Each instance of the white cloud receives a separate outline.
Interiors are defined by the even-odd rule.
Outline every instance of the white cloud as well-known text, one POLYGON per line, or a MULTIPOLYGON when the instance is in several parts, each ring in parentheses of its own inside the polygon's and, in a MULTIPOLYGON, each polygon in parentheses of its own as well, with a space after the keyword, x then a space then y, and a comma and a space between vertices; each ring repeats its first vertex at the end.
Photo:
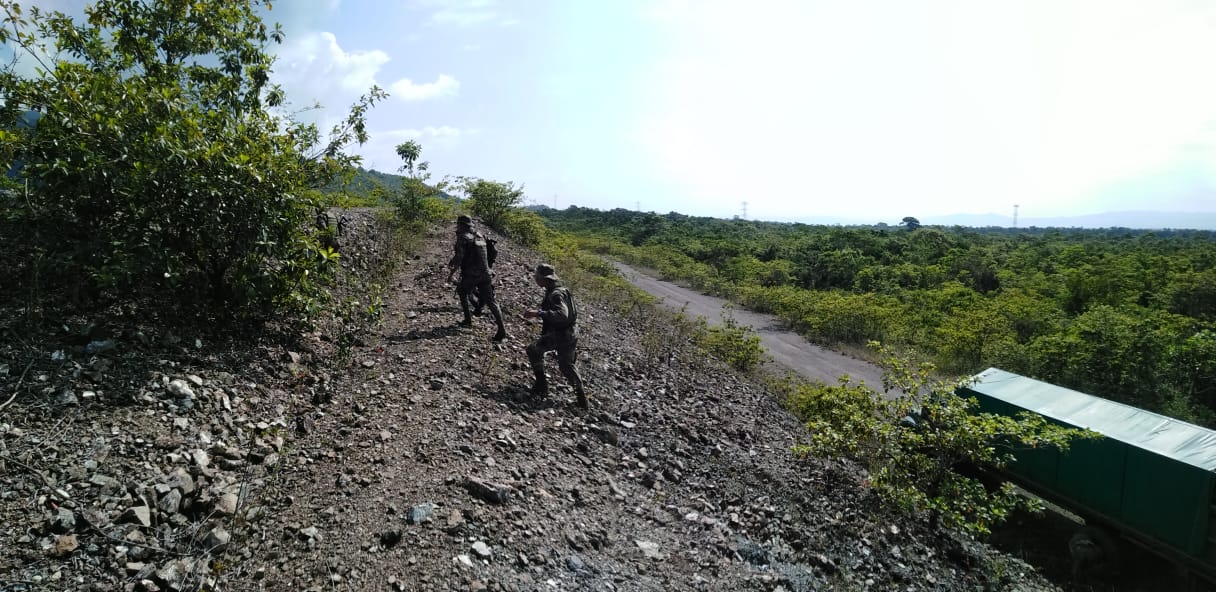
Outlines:
POLYGON ((423 83, 416 83, 408 79, 401 79, 390 86, 391 95, 406 101, 417 101, 455 95, 459 88, 459 82, 453 77, 446 74, 440 74, 435 82, 423 83))
POLYGON ((343 107, 376 84, 376 74, 390 58, 385 52, 377 50, 357 52, 346 52, 339 44, 335 36, 327 31, 306 34, 293 40, 287 40, 280 48, 274 70, 275 81, 283 86, 289 99, 296 102, 309 102, 316 100, 328 109, 343 107))
POLYGON ((430 11, 428 23, 435 26, 471 27, 490 24, 500 26, 509 26, 518 24, 518 20, 500 10, 497 0, 418 0, 415 5, 430 11))
POLYGON ((409 139, 424 140, 453 141, 463 137, 479 133, 478 129, 465 129, 444 125, 439 126, 427 126, 420 128, 405 128, 382 132, 383 136, 390 139, 409 139))

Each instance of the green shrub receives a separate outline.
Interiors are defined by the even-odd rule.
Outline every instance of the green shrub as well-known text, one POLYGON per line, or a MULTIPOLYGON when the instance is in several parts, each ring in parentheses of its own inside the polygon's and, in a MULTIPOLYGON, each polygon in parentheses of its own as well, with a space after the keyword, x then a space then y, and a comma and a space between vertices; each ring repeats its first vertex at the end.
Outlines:
POLYGON ((759 337, 751 327, 740 325, 729 313, 724 317, 722 326, 710 326, 701 317, 693 341, 711 355, 721 360, 737 370, 744 372, 749 372, 755 369, 763 362, 764 354, 759 337))
POLYGON ((523 203, 523 187, 517 187, 511 182, 498 182, 479 178, 461 177, 455 181, 455 187, 463 191, 468 196, 468 207, 473 214, 481 219, 489 226, 501 232, 507 232, 506 226, 510 212, 523 203))
MULTIPOLYGON (((262 1, 229 1, 220 9, 195 3, 98 0, 89 7, 86 22, 32 7, 26 16, 14 2, 3 6, 8 24, 0 33, 0 41, 33 56, 61 56, 31 76, 11 67, 0 70, 6 101, 0 108, 0 127, 8 129, 32 107, 41 114, 34 128, 0 134, 0 154, 23 162, 22 176, 30 182, 29 198, 19 213, 23 241, 41 246, 62 272, 58 280, 81 283, 94 296, 126 297, 138 291, 158 291, 170 302, 201 293, 211 295, 209 311, 221 314, 308 314, 330 262, 308 227, 318 199, 308 192, 357 160, 341 152, 348 143, 364 141, 363 114, 385 94, 375 87, 353 107, 350 116, 323 141, 315 127, 284 120, 270 111, 284 101, 281 91, 268 83, 273 57, 266 44, 281 40, 281 31, 268 28, 258 15, 262 1)), ((18 285, 34 279, 13 278, 18 285)))
POLYGON ((896 390, 896 398, 888 399, 868 385, 849 385, 847 376, 837 385, 783 383, 779 385, 792 412, 805 421, 811 437, 808 443, 797 448, 798 453, 829 457, 846 457, 861 463, 868 471, 870 486, 893 507, 910 514, 927 516, 931 523, 982 535, 1010 516, 1014 508, 1038 509, 1038 502, 1015 492, 1009 483, 991 489, 965 469, 972 467, 1001 469, 1013 460, 1002 443, 1031 447, 1054 446, 1062 449, 1082 433, 1052 425, 1039 415, 1025 414, 1015 418, 976 412, 977 401, 955 396, 958 383, 928 382, 935 369, 931 364, 917 364, 894 355, 889 348, 872 344, 883 358, 884 390, 896 390), (920 417, 915 427, 900 424, 905 416, 920 417))
POLYGON ((503 217, 503 230, 506 235, 527 246, 534 247, 540 243, 546 230, 543 220, 536 213, 521 209, 515 208, 506 212, 503 217))

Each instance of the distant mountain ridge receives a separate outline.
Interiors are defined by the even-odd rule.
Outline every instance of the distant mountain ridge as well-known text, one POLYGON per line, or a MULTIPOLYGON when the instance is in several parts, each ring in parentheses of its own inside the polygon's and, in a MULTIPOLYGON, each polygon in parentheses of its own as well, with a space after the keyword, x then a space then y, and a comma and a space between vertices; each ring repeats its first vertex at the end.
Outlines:
MULTIPOLYGON (((1115 211, 1076 216, 1036 217, 1018 217, 1017 228, 1124 228, 1148 230, 1168 229, 1179 230, 1216 230, 1216 212, 1115 211)), ((876 225, 899 226, 904 216, 914 216, 923 225, 956 226, 981 228, 986 227, 1010 228, 1014 226, 1012 216, 992 213, 984 214, 917 215, 913 210, 899 216, 886 219, 835 216, 787 217, 769 219, 759 218, 755 220, 792 223, 797 222, 814 225, 853 225, 872 226, 876 225)))
MULTIPOLYGON (((1169 212, 1147 211, 1117 211, 1075 216, 1041 217, 1018 217, 1017 227, 1109 228, 1216 230, 1216 212, 1169 212)), ((996 214, 955 214, 944 216, 926 216, 918 218, 923 224, 953 226, 983 227, 987 226, 1010 227, 1014 226, 1012 216, 996 214)))
POLYGON ((337 179, 322 187, 322 191, 329 193, 344 190, 364 194, 369 193, 374 187, 391 188, 399 187, 405 178, 404 176, 357 167, 355 172, 349 180, 345 182, 341 179, 337 179))

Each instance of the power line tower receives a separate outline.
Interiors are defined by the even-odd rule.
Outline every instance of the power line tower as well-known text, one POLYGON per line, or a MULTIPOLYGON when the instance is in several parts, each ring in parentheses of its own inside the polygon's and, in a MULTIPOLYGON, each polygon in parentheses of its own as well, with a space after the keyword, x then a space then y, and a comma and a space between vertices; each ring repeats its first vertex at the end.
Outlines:
POLYGON ((747 208, 748 204, 747 200, 742 202, 742 206, 741 219, 747 220, 747 208))
POLYGON ((1018 211, 1019 205, 1014 203, 1013 208, 1013 228, 1017 229, 1018 215, 1018 211))

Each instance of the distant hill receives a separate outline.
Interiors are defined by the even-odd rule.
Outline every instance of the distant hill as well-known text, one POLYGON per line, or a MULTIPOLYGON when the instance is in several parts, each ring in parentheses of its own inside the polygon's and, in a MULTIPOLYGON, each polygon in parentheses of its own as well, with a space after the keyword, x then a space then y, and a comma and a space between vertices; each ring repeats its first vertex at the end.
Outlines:
MULTIPOLYGON (((321 188, 322 193, 334 193, 340 191, 359 196, 370 196, 375 188, 379 187, 384 191, 392 191, 400 188, 406 177, 401 175, 394 174, 358 167, 355 174, 349 181, 344 183, 339 179, 321 188)), ((447 199, 453 199, 456 197, 440 189, 437 196, 447 199)))
POLYGON ((375 187, 381 187, 385 189, 390 189, 399 187, 405 178, 404 176, 377 171, 358 167, 356 173, 349 181, 344 183, 340 178, 323 187, 322 191, 328 193, 343 191, 359 195, 368 195, 375 187))
MULTIPOLYGON (((1185 229, 1216 230, 1216 212, 1166 212, 1144 211, 1124 211, 1120 212, 1106 212, 1079 216, 1061 217, 1019 217, 1017 227, 1112 228, 1159 229, 1185 229)), ((1012 216, 996 214, 957 214, 944 216, 925 216, 918 219, 924 224, 935 225, 981 227, 990 226, 1009 227, 1013 226, 1012 216)))
MULTIPOLYGON (((1090 229, 1107 228, 1216 230, 1216 212, 1180 212, 1124 211, 1120 212, 1107 212, 1078 216, 1044 217, 1019 217, 1017 223, 1019 228, 1086 228, 1090 229)), ((913 215, 924 225, 957 226, 982 228, 987 227, 1013 227, 1012 216, 992 213, 986 214, 958 214, 934 216, 930 215, 919 216, 914 213, 903 215, 913 215)), ((798 222, 817 225, 879 225, 898 226, 902 216, 884 220, 855 217, 824 216, 822 217, 786 218, 771 220, 778 222, 798 222)))

